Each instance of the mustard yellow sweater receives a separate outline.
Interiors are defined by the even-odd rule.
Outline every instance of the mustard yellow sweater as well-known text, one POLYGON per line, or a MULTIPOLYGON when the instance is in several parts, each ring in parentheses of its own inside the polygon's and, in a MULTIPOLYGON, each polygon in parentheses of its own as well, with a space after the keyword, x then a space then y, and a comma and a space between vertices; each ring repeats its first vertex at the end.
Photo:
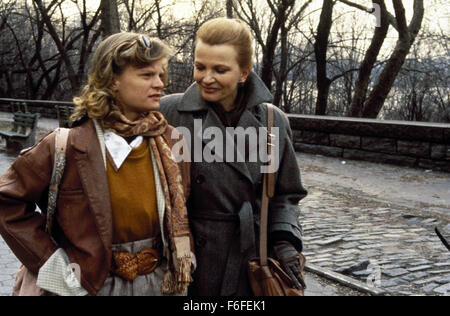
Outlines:
POLYGON ((157 236, 160 232, 160 230, 157 207, 156 192, 151 154, 149 148, 148 140, 144 140, 140 146, 132 151, 118 171, 116 173, 108 158, 107 167, 107 174, 111 199, 113 224, 114 230, 113 243, 126 243, 151 238, 157 236))

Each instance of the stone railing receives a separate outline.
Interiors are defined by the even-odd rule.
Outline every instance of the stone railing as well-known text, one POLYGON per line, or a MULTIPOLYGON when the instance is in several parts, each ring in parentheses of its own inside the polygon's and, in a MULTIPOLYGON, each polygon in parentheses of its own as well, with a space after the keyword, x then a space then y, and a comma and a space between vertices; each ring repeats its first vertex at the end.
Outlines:
POLYGON ((324 116, 288 115, 294 136, 294 144, 297 151, 302 152, 319 154, 346 159, 362 160, 443 171, 450 172, 450 124, 428 123, 345 118, 324 116))
POLYGON ((31 100, 12 99, 0 98, 0 111, 5 112, 12 112, 19 111, 36 113, 40 113, 41 117, 52 118, 57 118, 58 116, 56 106, 74 106, 73 102, 55 101, 31 100))

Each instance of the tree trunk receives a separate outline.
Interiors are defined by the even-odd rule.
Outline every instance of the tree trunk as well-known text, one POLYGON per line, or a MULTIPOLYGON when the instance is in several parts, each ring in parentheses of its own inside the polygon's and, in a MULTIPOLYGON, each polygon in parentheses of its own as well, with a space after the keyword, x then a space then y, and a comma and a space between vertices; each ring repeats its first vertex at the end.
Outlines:
POLYGON ((127 27, 128 32, 132 32, 135 28, 136 27, 136 23, 134 18, 135 8, 135 0, 132 0, 130 6, 130 1, 124 1, 124 4, 126 8, 129 18, 128 25, 128 29, 127 27))
POLYGON ((275 54, 275 50, 277 45, 279 28, 282 20, 277 19, 274 26, 268 36, 266 43, 267 43, 266 48, 263 53, 262 67, 261 74, 261 79, 270 91, 272 86, 273 70, 273 65, 275 54))
POLYGON ((120 32, 120 21, 118 11, 118 7, 117 0, 101 0, 101 24, 102 32, 104 39, 110 35, 120 32))
POLYGON ((283 0, 276 4, 279 6, 276 6, 268 0, 268 3, 272 11, 275 16, 275 20, 271 28, 267 37, 266 43, 266 48, 263 53, 263 62, 261 74, 261 78, 267 87, 271 90, 272 85, 274 62, 279 33, 283 25, 285 25, 288 14, 288 10, 294 6, 295 2, 294 0, 283 0))
POLYGON ((376 85, 370 94, 364 107, 362 114, 363 117, 368 118, 377 118, 392 87, 395 81, 396 77, 400 71, 404 63, 412 45, 421 27, 424 14, 423 0, 414 0, 414 14, 409 27, 407 26, 406 21, 405 10, 401 0, 392 0, 395 9, 396 19, 398 25, 399 37, 394 51, 383 71, 380 76, 376 85))
POLYGON ((384 0, 373 0, 373 3, 379 5, 381 9, 381 26, 376 28, 370 45, 361 64, 357 81, 356 81, 354 94, 348 114, 348 116, 355 117, 361 117, 369 84, 370 77, 380 51, 388 32, 389 26, 389 20, 387 15, 387 11, 384 0))
POLYGON ((227 18, 231 18, 235 17, 233 15, 233 0, 226 0, 226 4, 227 18))
POLYGON ((283 87, 285 83, 287 75, 287 67, 289 55, 288 52, 288 31, 284 23, 281 27, 281 45, 280 64, 276 80, 276 86, 273 104, 280 108, 281 103, 281 99, 283 91, 283 87))
POLYGON ((317 98, 315 115, 326 115, 328 97, 331 81, 327 76, 327 56, 328 40, 332 24, 332 19, 333 9, 335 2, 332 0, 324 0, 323 3, 320 19, 317 31, 316 41, 314 45, 315 56, 316 60, 317 80, 318 97, 317 98))
POLYGON ((163 21, 162 23, 163 18, 161 12, 161 5, 160 7, 161 0, 156 0, 155 2, 157 14, 157 22, 156 26, 158 37, 158 38, 162 39, 163 37, 162 31, 163 21))

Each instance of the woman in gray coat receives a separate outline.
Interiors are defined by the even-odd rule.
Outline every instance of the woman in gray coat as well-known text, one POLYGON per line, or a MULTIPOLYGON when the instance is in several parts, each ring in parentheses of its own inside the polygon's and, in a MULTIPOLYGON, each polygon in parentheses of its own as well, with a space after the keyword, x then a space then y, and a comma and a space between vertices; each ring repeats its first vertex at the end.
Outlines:
MULTIPOLYGON (((245 296, 252 295, 247 274, 247 261, 257 255, 259 220, 263 175, 261 171, 266 161, 262 154, 255 159, 255 153, 260 153, 266 144, 258 144, 255 139, 266 139, 267 103, 271 102, 272 96, 261 80, 251 70, 253 63, 252 34, 241 20, 220 18, 205 23, 198 31, 195 54, 194 84, 183 94, 177 94, 164 97, 161 102, 161 111, 171 125, 175 126, 190 142, 191 158, 191 193, 188 202, 188 212, 195 242, 198 267, 194 275, 194 281, 190 289, 190 295, 245 296), (256 131, 258 138, 253 137, 256 131)), ((302 250, 301 231, 298 202, 308 194, 301 184, 300 173, 291 139, 291 130, 288 120, 282 111, 276 108, 274 123, 277 136, 278 168, 276 175, 276 194, 271 200, 269 210, 269 246, 286 271, 296 280, 300 279, 298 253, 302 250)))

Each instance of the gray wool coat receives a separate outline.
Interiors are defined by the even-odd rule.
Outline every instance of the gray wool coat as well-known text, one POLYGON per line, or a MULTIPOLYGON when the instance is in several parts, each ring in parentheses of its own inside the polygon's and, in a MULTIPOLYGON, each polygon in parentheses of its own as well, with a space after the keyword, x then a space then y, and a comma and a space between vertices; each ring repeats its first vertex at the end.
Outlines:
MULTIPOLYGON (((239 161, 234 155, 239 145, 235 141, 234 146, 210 147, 213 137, 207 138, 202 133, 212 128, 226 136, 226 128, 213 109, 207 106, 201 95, 195 82, 184 94, 175 94, 164 97, 161 102, 161 111, 170 124, 182 131, 191 149, 191 188, 188 203, 188 212, 193 235, 198 266, 194 276, 194 281, 190 289, 190 295, 211 296, 252 296, 247 274, 247 261, 256 256, 258 251, 259 221, 263 175, 260 170, 263 165, 261 154, 256 161, 249 158, 249 152, 256 150, 251 141, 246 142, 245 162, 239 161), (211 153, 222 159, 211 163, 197 157, 196 163, 194 153, 203 150, 208 146, 211 153), (226 159, 228 151, 232 150, 235 159, 226 159)), ((287 239, 301 252, 302 246, 298 202, 308 194, 301 184, 300 171, 296 160, 289 121, 281 110, 276 107, 274 125, 279 128, 279 168, 276 174, 276 182, 275 196, 270 200, 268 230, 270 242, 272 236, 280 235, 287 239)), ((255 127, 259 133, 266 135, 267 109, 264 103, 271 102, 272 96, 258 76, 254 72, 249 76, 247 105, 237 126, 245 129, 255 127)))

